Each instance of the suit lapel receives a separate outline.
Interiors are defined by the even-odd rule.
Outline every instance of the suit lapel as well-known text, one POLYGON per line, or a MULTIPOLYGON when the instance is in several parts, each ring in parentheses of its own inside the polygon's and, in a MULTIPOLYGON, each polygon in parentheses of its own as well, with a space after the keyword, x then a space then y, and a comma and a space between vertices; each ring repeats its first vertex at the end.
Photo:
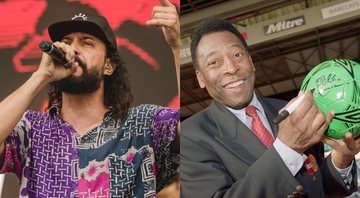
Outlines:
POLYGON ((234 114, 217 102, 215 101, 211 104, 210 109, 211 115, 217 126, 218 130, 218 134, 214 138, 225 147, 236 155, 246 163, 250 165, 256 161, 266 150, 266 148, 261 142, 246 125, 239 120, 234 114))

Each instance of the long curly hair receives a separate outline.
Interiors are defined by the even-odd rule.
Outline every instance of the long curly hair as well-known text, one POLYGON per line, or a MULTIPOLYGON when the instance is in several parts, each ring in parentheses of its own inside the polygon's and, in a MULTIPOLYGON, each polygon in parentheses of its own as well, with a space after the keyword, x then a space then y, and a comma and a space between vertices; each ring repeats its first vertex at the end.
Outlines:
MULTIPOLYGON (((104 76, 104 102, 105 106, 112 109, 111 117, 116 120, 120 119, 126 116, 131 105, 133 101, 133 96, 130 89, 130 85, 128 73, 123 61, 120 57, 118 50, 111 47, 107 49, 107 58, 110 58, 111 62, 116 65, 114 72, 111 76, 104 76)), ((57 104, 59 108, 61 108, 62 98, 62 92, 54 83, 50 83, 50 89, 48 95, 49 98, 48 107, 50 110, 50 114, 53 114, 50 109, 53 105, 57 104)))

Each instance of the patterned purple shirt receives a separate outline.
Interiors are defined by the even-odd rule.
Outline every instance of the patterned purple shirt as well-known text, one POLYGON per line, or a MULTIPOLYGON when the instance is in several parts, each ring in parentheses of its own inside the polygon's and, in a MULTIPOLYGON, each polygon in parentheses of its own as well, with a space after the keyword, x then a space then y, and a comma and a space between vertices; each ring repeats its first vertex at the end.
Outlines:
POLYGON ((179 158, 178 154, 170 152, 170 143, 174 140, 180 115, 180 111, 154 105, 141 105, 130 109, 126 118, 116 121, 111 118, 111 110, 106 111, 102 124, 87 132, 84 136, 80 137, 70 124, 66 122, 57 114, 53 117, 46 113, 27 111, 16 126, 12 133, 6 140, 5 159, 0 173, 12 172, 16 174, 20 180, 20 197, 156 197, 156 193, 162 189, 177 173, 179 158))

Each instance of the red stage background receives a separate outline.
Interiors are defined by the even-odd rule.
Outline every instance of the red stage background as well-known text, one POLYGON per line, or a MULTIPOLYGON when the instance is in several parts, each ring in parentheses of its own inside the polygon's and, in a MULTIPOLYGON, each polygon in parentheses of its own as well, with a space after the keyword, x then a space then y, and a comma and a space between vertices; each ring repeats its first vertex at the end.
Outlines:
MULTIPOLYGON (((37 44, 42 40, 50 40, 47 31, 47 27, 55 21, 63 20, 65 15, 68 19, 77 14, 82 13, 86 15, 100 14, 106 17, 117 36, 118 48, 127 68, 129 72, 132 89, 134 96, 134 105, 145 103, 150 103, 179 108, 179 100, 177 96, 175 67, 171 50, 164 39, 161 31, 153 28, 149 28, 145 26, 145 22, 151 18, 152 7, 160 3, 156 0, 54 0, 6 0, 0 2, 0 101, 8 95, 28 79, 32 72, 36 70, 40 60, 41 52, 37 44)), ((43 106, 47 93, 47 89, 33 102, 32 109, 39 109, 43 106)), ((179 0, 173 0, 174 3, 179 7, 179 0)))

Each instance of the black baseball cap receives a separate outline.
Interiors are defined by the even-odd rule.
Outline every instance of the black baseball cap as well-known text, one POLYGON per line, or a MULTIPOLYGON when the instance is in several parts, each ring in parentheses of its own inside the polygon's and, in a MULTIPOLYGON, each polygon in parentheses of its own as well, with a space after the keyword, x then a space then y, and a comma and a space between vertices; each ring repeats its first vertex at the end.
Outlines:
POLYGON ((48 32, 53 42, 59 41, 66 35, 70 33, 77 32, 82 32, 90 34, 97 37, 103 41, 109 49, 110 48, 117 49, 116 38, 107 20, 103 16, 86 15, 82 13, 78 13, 68 20, 57 22, 50 25, 48 29, 48 32))

